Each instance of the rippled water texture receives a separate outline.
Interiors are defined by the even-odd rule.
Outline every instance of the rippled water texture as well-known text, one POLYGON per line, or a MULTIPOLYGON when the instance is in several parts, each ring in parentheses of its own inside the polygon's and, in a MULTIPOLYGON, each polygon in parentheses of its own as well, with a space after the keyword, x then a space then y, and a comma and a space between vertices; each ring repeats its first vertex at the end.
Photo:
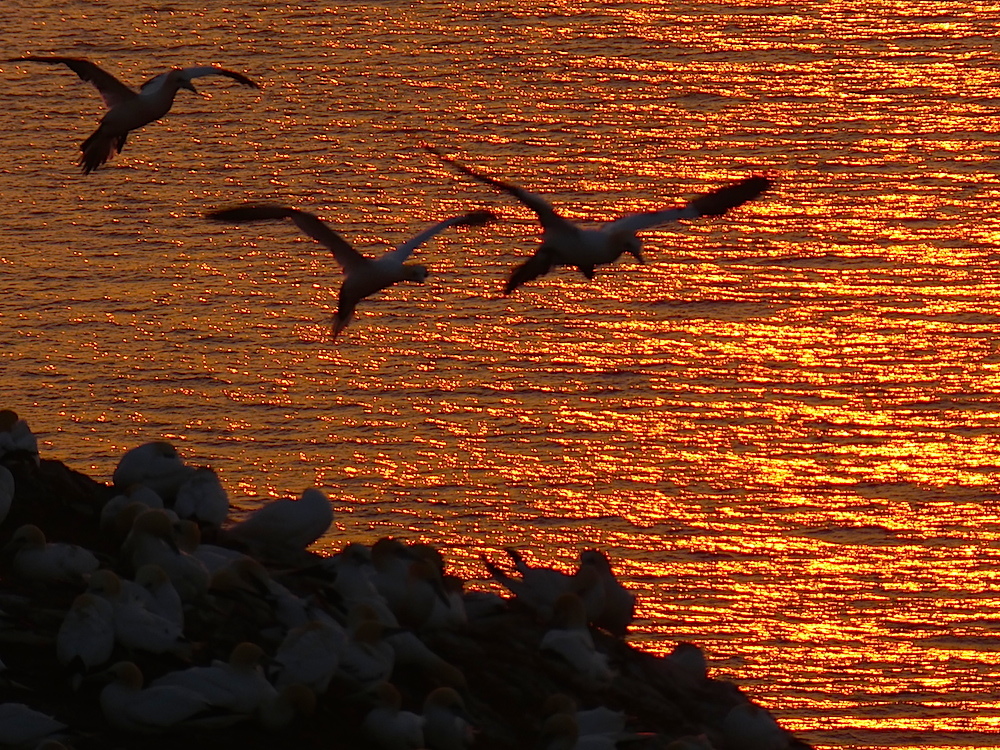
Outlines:
POLYGON ((582 548, 599 545, 642 599, 635 641, 657 651, 687 639, 704 646, 718 675, 734 679, 817 747, 996 747, 1000 552, 997 476, 999 298, 997 2, 761 3, 604 2, 238 3, 212 11, 191 0, 160 3, 6 0, 0 9, 7 53, 84 55, 135 84, 169 66, 217 63, 262 81, 260 93, 223 78, 200 78, 205 100, 183 91, 167 119, 135 133, 112 165, 84 179, 75 167, 79 146, 102 114, 99 97, 64 67, 1 64, 0 355, 4 398, 41 435, 45 454, 107 479, 124 448, 164 435, 192 462, 214 465, 241 507, 318 484, 334 498, 339 521, 325 548, 389 534, 438 542, 457 571, 483 578, 480 558, 515 544, 537 561, 568 567, 582 548), (486 171, 549 196, 571 217, 601 220, 656 207, 764 169, 779 179, 772 194, 727 216, 647 231, 647 266, 624 261, 600 271, 592 284, 564 268, 504 299, 499 292, 510 267, 534 248, 535 219, 516 203, 441 167, 418 147, 426 140, 486 171), (433 271, 426 284, 402 284, 360 305, 358 318, 334 345, 328 334, 340 274, 332 256, 286 222, 232 227, 205 222, 204 211, 249 199, 276 199, 317 212, 365 252, 377 252, 445 216, 483 206, 502 214, 504 224, 443 234, 415 255, 433 271))

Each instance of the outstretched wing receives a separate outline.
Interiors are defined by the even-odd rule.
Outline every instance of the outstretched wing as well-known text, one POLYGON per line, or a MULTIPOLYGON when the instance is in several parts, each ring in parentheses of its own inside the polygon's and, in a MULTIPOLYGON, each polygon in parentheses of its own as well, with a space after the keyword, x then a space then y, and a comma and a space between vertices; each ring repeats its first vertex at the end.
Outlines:
POLYGON ((102 97, 107 107, 111 108, 123 102, 128 101, 136 97, 137 93, 128 86, 109 73, 90 61, 77 58, 53 56, 26 56, 11 59, 12 62, 23 61, 30 61, 48 64, 64 64, 72 70, 84 81, 93 84, 102 97))
POLYGON ((562 230, 570 223, 557 214, 551 205, 542 197, 524 190, 517 186, 479 173, 461 164, 446 156, 439 149, 425 144, 423 148, 454 169, 482 183, 510 194, 535 212, 538 216, 543 228, 547 230, 562 230))
MULTIPOLYGON (((255 88, 261 88, 258 84, 241 73, 213 66, 197 66, 180 69, 181 73, 180 78, 189 82, 195 78, 211 75, 219 75, 228 77, 244 85, 255 88)), ((156 76, 143 83, 141 88, 145 89, 149 86, 153 85, 168 74, 164 73, 156 76)))
POLYGON ((444 220, 426 229, 386 255, 400 263, 405 262, 415 249, 436 235, 451 227, 458 226, 473 226, 485 224, 495 220, 495 215, 487 210, 479 210, 444 220))
POLYGON ((237 223, 272 220, 291 219, 299 229, 331 250, 339 264, 347 271, 354 267, 370 262, 353 248, 339 235, 312 213, 274 204, 251 204, 213 211, 206 214, 207 218, 220 221, 229 221, 237 223))
POLYGON ((759 196, 771 187, 771 181, 763 176, 753 176, 694 198, 683 207, 659 211, 635 214, 624 217, 606 225, 602 228, 605 233, 614 234, 621 232, 632 234, 640 230, 682 219, 696 218, 702 216, 717 216, 759 196))

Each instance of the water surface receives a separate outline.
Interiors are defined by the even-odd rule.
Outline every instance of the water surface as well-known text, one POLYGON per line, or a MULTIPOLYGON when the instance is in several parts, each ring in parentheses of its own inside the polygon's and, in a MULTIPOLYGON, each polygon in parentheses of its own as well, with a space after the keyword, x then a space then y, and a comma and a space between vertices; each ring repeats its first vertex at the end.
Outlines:
POLYGON ((123 449, 164 436, 192 463, 215 466, 240 508, 321 485, 334 501, 339 518, 322 550, 389 534, 433 541, 462 575, 486 577, 479 558, 516 545, 536 562, 569 568, 584 547, 603 548, 642 602, 633 640, 658 652, 686 639, 704 647, 718 676, 731 678, 817 747, 940 748, 996 745, 1000 543, 997 490, 999 220, 997 28, 1000 4, 874 0, 870 3, 494 2, 204 4, 9 0, 0 11, 9 53, 84 55, 135 85, 171 65, 214 64, 245 72, 264 85, 259 93, 222 78, 199 79, 205 100, 182 91, 169 117, 131 135, 123 155, 87 178, 75 168, 79 145, 101 117, 101 99, 66 68, 3 62, 0 193, 0 365, 6 406, 17 410, 41 437, 44 454, 108 479, 123 449), (623 260, 588 282, 565 268, 502 298, 505 275, 534 248, 535 218, 511 200, 447 171, 419 148, 432 142, 470 164, 549 196, 571 218, 597 221, 660 207, 761 170, 778 179, 773 193, 726 216, 646 232, 646 267, 623 260), (425 285, 399 285, 364 304, 338 342, 328 336, 340 273, 331 255, 288 223, 230 227, 204 221, 205 210, 257 199, 279 200, 320 214, 363 252, 378 253, 446 216, 485 206, 501 214, 503 224, 442 234, 415 255, 433 271, 425 285))

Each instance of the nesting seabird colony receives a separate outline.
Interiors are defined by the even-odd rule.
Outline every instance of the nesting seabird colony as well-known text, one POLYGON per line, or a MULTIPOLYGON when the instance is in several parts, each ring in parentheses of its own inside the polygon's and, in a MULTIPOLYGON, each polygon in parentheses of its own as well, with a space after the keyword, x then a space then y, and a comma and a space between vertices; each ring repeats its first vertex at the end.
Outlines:
POLYGON ((546 750, 628 747, 715 750, 786 750, 805 747, 730 683, 710 678, 702 651, 684 642, 665 658, 638 651, 626 642, 636 597, 615 578, 609 559, 598 550, 585 550, 573 572, 530 565, 518 550, 509 549, 507 560, 484 560, 486 571, 511 594, 506 597, 448 574, 442 552, 427 545, 386 538, 369 547, 353 541, 329 557, 307 549, 328 531, 334 515, 324 493, 308 488, 299 499, 272 500, 240 519, 232 512, 219 522, 176 510, 193 482, 209 494, 216 509, 223 487, 161 440, 125 452, 110 484, 98 482, 38 454, 37 443, 23 419, 0 411, 0 466, 13 480, 12 498, 0 528, 0 643, 2 658, 0 747, 32 748, 52 739, 72 748, 208 748, 224 741, 249 749, 288 744, 300 748, 453 750, 531 747, 546 750))

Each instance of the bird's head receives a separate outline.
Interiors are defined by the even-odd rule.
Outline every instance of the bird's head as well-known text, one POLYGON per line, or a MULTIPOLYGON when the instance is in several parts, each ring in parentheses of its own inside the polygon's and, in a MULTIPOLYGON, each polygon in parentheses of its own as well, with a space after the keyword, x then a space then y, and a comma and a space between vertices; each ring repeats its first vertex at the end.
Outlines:
POLYGON ((424 265, 416 264, 403 264, 403 280, 419 282, 423 282, 427 277, 429 273, 428 269, 424 265))
POLYGON ((169 80, 175 84, 177 88, 183 88, 192 92, 197 95, 202 96, 195 87, 182 69, 173 69, 167 74, 169 80))

